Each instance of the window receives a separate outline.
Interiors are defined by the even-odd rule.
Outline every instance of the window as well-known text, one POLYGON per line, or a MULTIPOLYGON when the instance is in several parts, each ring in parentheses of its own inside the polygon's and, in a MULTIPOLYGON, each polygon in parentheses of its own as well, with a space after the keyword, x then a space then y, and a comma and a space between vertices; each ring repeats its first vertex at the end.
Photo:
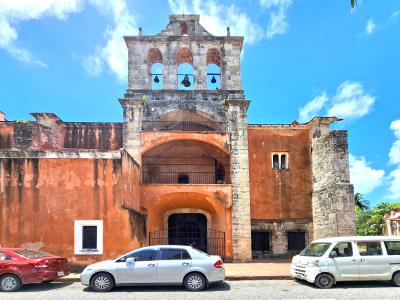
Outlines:
POLYGON ((265 231, 252 231, 251 234, 252 245, 251 243, 252 251, 252 255, 253 259, 261 259, 270 254, 270 233, 265 231))
POLYGON ((178 177, 178 183, 181 184, 188 184, 189 182, 189 178, 188 174, 179 174, 178 177))
POLYGON ((288 169, 288 153, 272 153, 272 168, 275 169, 288 169))
POLYGON ((388 255, 400 255, 400 241, 386 241, 388 242, 384 242, 387 252, 388 255))
POLYGON ((313 243, 309 245, 298 255, 302 256, 319 257, 323 256, 328 249, 331 245, 330 243, 313 243))
POLYGON ((221 57, 220 52, 218 49, 214 48, 209 48, 207 54, 207 76, 206 81, 208 90, 216 90, 220 89, 221 83, 221 68, 220 70, 221 62, 221 57))
POLYGON ((334 251, 337 253, 337 257, 349 257, 353 256, 353 251, 351 242, 341 242, 343 243, 339 243, 331 250, 334 251))
POLYGON ((45 257, 53 256, 54 255, 44 252, 38 251, 26 249, 21 249, 23 250, 18 250, 12 251, 15 253, 22 256, 30 259, 34 258, 38 258, 45 257))
POLYGON ((103 220, 76 220, 74 224, 74 253, 78 255, 99 255, 103 254, 103 220))
POLYGON ((193 90, 194 88, 194 74, 193 67, 191 64, 187 63, 183 63, 178 66, 178 90, 193 90))
POLYGON ((358 249, 360 256, 378 256, 382 255, 382 250, 380 242, 357 242, 358 249))
POLYGON ((160 260, 184 260, 191 259, 191 258, 189 254, 186 250, 182 249, 161 249, 161 256, 160 260))
POLYGON ((293 253, 299 252, 305 248, 305 232, 289 232, 287 233, 288 237, 288 251, 291 252, 295 252, 293 253))
POLYGON ((83 226, 82 229, 82 248, 85 249, 94 250, 92 249, 97 249, 97 226, 83 226))
POLYGON ((148 249, 150 250, 140 250, 132 252, 119 259, 117 262, 125 262, 127 258, 135 258, 135 261, 152 261, 157 260, 158 255, 158 251, 156 250, 148 249))
POLYGON ((188 27, 186 23, 181 23, 180 26, 181 35, 188 35, 188 27))
POLYGON ((0 260, 12 260, 12 259, 9 255, 4 252, 0 252, 0 260))

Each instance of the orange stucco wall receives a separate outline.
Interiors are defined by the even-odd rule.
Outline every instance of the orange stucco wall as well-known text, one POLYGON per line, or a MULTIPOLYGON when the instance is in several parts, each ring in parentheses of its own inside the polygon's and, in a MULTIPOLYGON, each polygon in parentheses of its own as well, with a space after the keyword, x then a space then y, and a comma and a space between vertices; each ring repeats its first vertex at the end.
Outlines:
POLYGON ((9 122, 0 122, 0 148, 9 148, 12 146, 13 140, 13 127, 11 123, 9 122))
POLYGON ((16 247, 25 246, 39 249, 67 257, 74 263, 87 263, 117 256, 140 246, 140 242, 132 233, 132 226, 127 209, 122 208, 123 204, 136 208, 139 194, 139 182, 127 183, 127 177, 138 178, 140 170, 124 156, 120 159, 49 159, 43 158, 23 159, 9 158, 0 160, 0 245, 7 247, 16 247), (74 220, 103 220, 104 230, 104 255, 86 256, 74 255, 74 220))
POLYGON ((311 154, 308 129, 299 129, 272 127, 252 127, 250 126, 248 130, 249 152, 250 189, 251 205, 251 215, 252 219, 268 220, 301 219, 312 219, 311 197, 312 187, 311 154), (289 170, 272 170, 272 152, 288 152, 289 158, 289 170))

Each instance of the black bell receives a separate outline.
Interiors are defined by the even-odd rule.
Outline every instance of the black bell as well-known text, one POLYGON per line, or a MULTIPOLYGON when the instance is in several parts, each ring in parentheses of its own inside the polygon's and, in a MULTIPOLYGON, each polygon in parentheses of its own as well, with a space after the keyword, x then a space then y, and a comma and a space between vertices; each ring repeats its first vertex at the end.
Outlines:
POLYGON ((158 77, 158 76, 157 74, 154 78, 154 82, 157 83, 161 82, 160 81, 158 77))
POLYGON ((213 74, 211 81, 211 83, 215 84, 217 82, 215 77, 213 74))
POLYGON ((189 87, 191 86, 191 82, 189 81, 189 77, 187 73, 184 77, 184 78, 181 82, 181 84, 185 87, 189 87))

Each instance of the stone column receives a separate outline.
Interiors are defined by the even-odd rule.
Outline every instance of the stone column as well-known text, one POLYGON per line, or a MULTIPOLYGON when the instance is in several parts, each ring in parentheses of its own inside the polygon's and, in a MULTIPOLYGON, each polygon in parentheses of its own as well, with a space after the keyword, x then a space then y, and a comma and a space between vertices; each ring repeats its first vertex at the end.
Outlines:
POLYGON ((140 137, 142 126, 143 117, 146 104, 144 100, 140 99, 120 99, 120 102, 123 108, 124 112, 123 135, 123 145, 125 150, 139 163, 141 162, 140 149, 141 138, 140 137))
POLYGON ((246 113, 250 101, 244 100, 226 100, 227 116, 229 124, 229 129, 231 136, 231 169, 232 191, 232 228, 233 250, 233 260, 237 262, 246 262, 251 261, 251 227, 250 204, 249 173, 248 148, 247 121, 246 113))
POLYGON ((356 231, 355 226, 355 216, 354 193, 353 186, 350 181, 348 154, 348 146, 347 131, 329 131, 318 128, 314 132, 311 143, 312 145, 312 161, 313 183, 312 203, 313 213, 313 221, 314 239, 336 236, 354 235, 356 231))

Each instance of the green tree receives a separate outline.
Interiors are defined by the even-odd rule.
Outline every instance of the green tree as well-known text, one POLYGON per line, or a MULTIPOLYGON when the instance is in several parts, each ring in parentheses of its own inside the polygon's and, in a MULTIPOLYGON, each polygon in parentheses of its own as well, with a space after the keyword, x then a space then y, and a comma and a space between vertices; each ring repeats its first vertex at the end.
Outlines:
POLYGON ((382 235, 384 226, 384 213, 395 208, 400 208, 400 203, 390 203, 382 202, 375 207, 370 209, 363 210, 356 206, 356 219, 357 235, 382 235))
POLYGON ((360 210, 364 211, 369 209, 369 205, 368 201, 364 199, 364 198, 361 193, 356 193, 354 197, 355 202, 355 206, 359 208, 360 210))
POLYGON ((356 0, 351 0, 351 4, 352 8, 356 8, 355 7, 357 4, 356 0))

